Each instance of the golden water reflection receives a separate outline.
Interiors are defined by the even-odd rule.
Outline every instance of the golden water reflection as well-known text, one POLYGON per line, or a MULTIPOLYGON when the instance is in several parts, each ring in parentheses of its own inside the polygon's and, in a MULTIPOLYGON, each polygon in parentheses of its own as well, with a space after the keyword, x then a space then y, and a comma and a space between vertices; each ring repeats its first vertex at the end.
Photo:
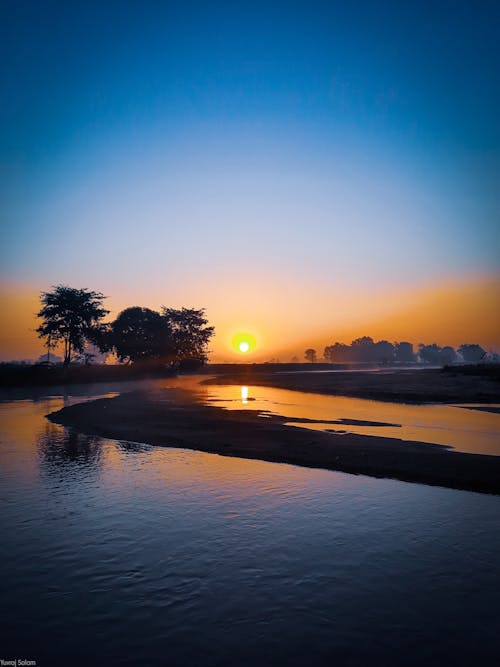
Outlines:
POLYGON ((323 431, 328 430, 441 444, 465 452, 500 455, 500 414, 477 410, 458 405, 438 405, 434 404, 414 405, 380 402, 341 396, 331 396, 260 386, 213 385, 209 386, 200 385, 197 389, 206 403, 231 410, 252 410, 281 415, 292 420, 287 425, 323 431), (309 422, 301 420, 314 420, 309 422))

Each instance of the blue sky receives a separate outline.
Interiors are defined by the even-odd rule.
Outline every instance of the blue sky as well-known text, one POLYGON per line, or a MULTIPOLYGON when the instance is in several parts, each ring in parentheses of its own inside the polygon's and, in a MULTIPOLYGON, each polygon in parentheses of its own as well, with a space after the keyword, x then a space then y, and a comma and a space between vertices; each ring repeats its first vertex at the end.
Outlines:
POLYGON ((252 300, 252 275, 266 276, 292 290, 304 283, 334 289, 425 285, 498 272, 500 151, 499 6, 496 2, 107 2, 17 2, 2 3, 1 74, 2 274, 4 279, 44 288, 54 283, 84 284, 110 293, 129 292, 137 299, 179 303, 198 294, 208 309, 232 279, 242 282, 241 293, 252 300), (208 276, 212 292, 203 288, 208 276))

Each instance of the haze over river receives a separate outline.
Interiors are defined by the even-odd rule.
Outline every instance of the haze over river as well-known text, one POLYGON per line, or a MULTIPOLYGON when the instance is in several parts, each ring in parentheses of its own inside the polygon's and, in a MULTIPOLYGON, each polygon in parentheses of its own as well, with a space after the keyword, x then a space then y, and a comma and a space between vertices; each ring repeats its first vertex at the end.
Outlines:
MULTIPOLYGON (((71 395, 59 396, 53 388, 33 399, 1 401, 0 492, 2 626, 0 659, 35 659, 38 665, 239 665, 452 665, 491 664, 497 659, 500 598, 500 497, 298 467, 104 439, 78 434, 45 420, 45 415, 71 403, 122 389, 100 385, 93 389, 70 388, 71 395)), ((242 401, 241 388, 208 387, 212 399, 242 401)), ((469 415, 472 423, 486 414, 454 407, 461 419, 469 415)), ((270 396, 259 391, 254 394, 269 405, 270 396)), ((330 420, 354 414, 329 415, 330 420)))

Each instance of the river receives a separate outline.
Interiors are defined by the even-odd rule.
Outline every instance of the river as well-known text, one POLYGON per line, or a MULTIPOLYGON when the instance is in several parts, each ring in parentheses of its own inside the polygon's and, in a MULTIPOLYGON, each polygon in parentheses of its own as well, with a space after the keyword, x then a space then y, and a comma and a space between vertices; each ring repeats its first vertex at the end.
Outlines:
MULTIPOLYGON (((500 497, 345 474, 98 438, 78 434, 46 421, 45 415, 65 405, 122 389, 97 387, 93 389, 72 388, 68 394, 38 392, 36 397, 1 402, 0 485, 1 564, 0 593, 3 613, 0 658, 34 660, 38 666, 81 665, 255 666, 260 665, 454 665, 491 664, 497 659, 500 598, 500 497)), ((241 402, 242 395, 221 394, 209 388, 212 399, 241 402)), ((260 400, 271 400, 259 391, 260 400)))

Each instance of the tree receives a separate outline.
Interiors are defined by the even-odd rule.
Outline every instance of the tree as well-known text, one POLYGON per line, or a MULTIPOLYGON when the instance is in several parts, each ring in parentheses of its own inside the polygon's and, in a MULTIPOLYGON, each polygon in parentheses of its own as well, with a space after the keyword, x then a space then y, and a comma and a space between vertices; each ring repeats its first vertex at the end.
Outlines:
POLYGON ((487 362, 496 364, 500 363, 500 355, 492 349, 490 348, 483 358, 483 361, 487 361, 487 362))
POLYGON ((461 355, 465 362, 473 363, 477 363, 482 360, 486 353, 486 352, 480 345, 476 344, 462 344, 458 349, 458 351, 461 355))
POLYGON ((159 313, 148 308, 138 307, 129 307, 122 311, 106 330, 101 331, 101 338, 99 345, 101 351, 114 349, 119 360, 134 363, 147 360, 161 360, 165 362, 173 361, 175 354, 173 335, 167 320, 159 313))
POLYGON ((429 363, 435 365, 439 365, 441 362, 441 347, 434 343, 430 345, 426 345, 420 342, 419 347, 419 357, 422 362, 429 363))
POLYGON ((305 351, 304 355, 306 359, 312 363, 316 362, 317 355, 316 350, 311 348, 310 348, 305 351))
POLYGON ((441 349, 440 354, 440 362, 443 366, 451 364, 456 361, 456 353, 453 347, 449 346, 446 346, 441 349))
POLYGON ((400 363, 407 363, 414 362, 415 358, 413 350, 413 344, 409 342, 404 341, 400 342, 396 342, 394 345, 395 349, 395 360, 400 363))
POLYGON ((351 346, 352 359, 359 362, 375 361, 375 347, 373 339, 367 336, 364 336, 352 341, 351 346))
POLYGON ((325 358, 327 358, 332 362, 344 362, 348 361, 352 359, 352 353, 351 346, 339 342, 335 342, 334 344, 325 348, 324 354, 325 358))
POLYGON ((419 356, 421 361, 435 365, 445 365, 453 363, 456 359, 456 353, 453 347, 449 346, 441 347, 435 343, 428 345, 421 344, 419 346, 419 356))
POLYGON ((333 363, 334 357, 333 359, 334 349, 333 345, 329 345, 324 348, 323 356, 326 362, 333 363))
POLYGON ((105 298, 101 293, 92 291, 85 288, 78 289, 63 285, 58 285, 53 287, 51 291, 41 292, 40 299, 43 306, 36 316, 42 319, 42 323, 36 330, 40 338, 45 339, 48 351, 62 342, 64 351, 64 366, 69 365, 75 353, 83 353, 86 341, 91 339, 94 330, 109 311, 103 308, 102 303, 105 298))
POLYGON ((214 326, 207 326, 208 322, 204 314, 204 309, 191 309, 187 308, 175 309, 162 306, 162 315, 168 326, 171 333, 175 357, 175 361, 197 361, 204 362, 208 358, 207 349, 210 339, 214 333, 214 326))
POLYGON ((393 361, 394 357, 395 350, 393 344, 386 340, 382 340, 377 342, 376 342, 373 348, 373 360, 378 362, 389 363, 393 361))

